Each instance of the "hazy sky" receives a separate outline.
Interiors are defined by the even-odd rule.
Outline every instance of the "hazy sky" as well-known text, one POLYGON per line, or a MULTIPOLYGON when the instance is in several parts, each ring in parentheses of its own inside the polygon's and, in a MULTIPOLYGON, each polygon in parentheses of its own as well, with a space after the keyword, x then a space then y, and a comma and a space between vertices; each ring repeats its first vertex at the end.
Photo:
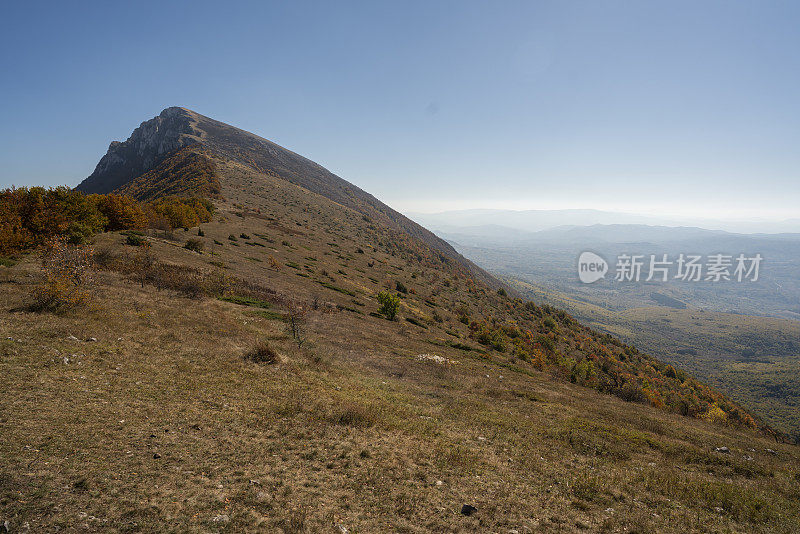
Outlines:
POLYGON ((692 2, 536 2, 313 2, 249 3, 199 2, 5 2, 0 11, 0 185, 75 184, 90 174, 112 140, 124 140, 139 123, 176 104, 257 133, 314 160, 402 211, 433 211, 462 208, 588 208, 730 217, 800 218, 800 2, 692 2))

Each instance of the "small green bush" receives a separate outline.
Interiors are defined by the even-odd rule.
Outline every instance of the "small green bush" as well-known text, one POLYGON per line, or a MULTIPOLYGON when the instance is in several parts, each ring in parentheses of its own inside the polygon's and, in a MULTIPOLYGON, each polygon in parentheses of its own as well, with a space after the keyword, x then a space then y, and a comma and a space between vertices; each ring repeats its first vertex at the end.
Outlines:
POLYGON ((380 305, 379 312, 389 320, 393 320, 396 318, 400 303, 399 297, 388 292, 380 292, 376 297, 380 305))
POLYGON ((128 233, 126 236, 125 244, 129 246, 142 247, 149 246, 149 242, 146 239, 139 235, 134 233, 128 233))
POLYGON ((203 251, 204 247, 204 242, 199 239, 190 238, 184 243, 184 248, 199 253, 203 251))

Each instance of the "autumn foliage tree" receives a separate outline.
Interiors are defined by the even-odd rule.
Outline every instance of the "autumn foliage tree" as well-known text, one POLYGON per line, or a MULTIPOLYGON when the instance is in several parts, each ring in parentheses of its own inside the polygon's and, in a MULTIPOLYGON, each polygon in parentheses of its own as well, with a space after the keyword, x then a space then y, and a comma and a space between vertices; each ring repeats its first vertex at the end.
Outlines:
POLYGON ((99 194, 87 195, 63 186, 52 188, 35 187, 29 188, 10 188, 0 191, 0 255, 9 255, 39 246, 54 236, 63 236, 68 243, 77 244, 85 243, 97 232, 160 227, 165 229, 196 226, 212 219, 214 207, 209 200, 197 198, 181 198, 175 197, 161 198, 150 203, 142 203, 129 196, 113 194, 99 194))

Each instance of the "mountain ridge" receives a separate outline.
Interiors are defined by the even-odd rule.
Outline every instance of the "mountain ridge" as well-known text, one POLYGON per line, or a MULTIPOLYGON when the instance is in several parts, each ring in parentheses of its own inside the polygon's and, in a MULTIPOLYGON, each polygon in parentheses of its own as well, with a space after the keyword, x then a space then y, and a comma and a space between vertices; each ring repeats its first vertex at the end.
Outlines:
MULTIPOLYGON (((264 138, 182 107, 168 107, 157 116, 141 123, 125 142, 113 141, 91 175, 79 184, 76 189, 85 193, 133 193, 138 199, 151 198, 160 190, 169 189, 164 186, 149 186, 141 177, 160 166, 176 166, 172 161, 176 156, 186 157, 187 147, 196 146, 195 153, 209 159, 201 165, 207 169, 215 167, 213 159, 227 160, 244 166, 260 174, 279 178, 355 210, 368 218, 375 218, 418 239, 439 254, 462 265, 476 277, 491 287, 498 288, 502 286, 499 281, 462 256, 447 242, 366 192, 329 171, 317 163, 307 158, 264 138), (139 184, 134 189, 129 185, 138 180, 139 184)), ((216 182, 226 180, 224 173, 208 173, 202 178, 199 189, 185 188, 179 192, 186 194, 194 192, 198 194, 218 193, 221 189, 216 182)))

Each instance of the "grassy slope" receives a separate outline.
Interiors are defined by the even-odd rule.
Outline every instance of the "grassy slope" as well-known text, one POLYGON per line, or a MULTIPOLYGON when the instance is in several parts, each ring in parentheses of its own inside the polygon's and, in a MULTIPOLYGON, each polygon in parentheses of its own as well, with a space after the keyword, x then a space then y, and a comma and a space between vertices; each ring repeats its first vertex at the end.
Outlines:
MULTIPOLYGON (((236 531, 333 532, 337 523, 355 532, 403 532, 646 531, 793 532, 800 529, 800 454, 795 447, 771 443, 751 431, 739 431, 629 403, 507 364, 505 359, 443 345, 449 328, 465 336, 465 328, 442 306, 443 325, 424 329, 404 321, 391 322, 367 315, 378 307, 372 296, 388 280, 398 279, 437 302, 471 299, 457 287, 432 295, 443 275, 440 266, 416 263, 414 269, 386 251, 368 249, 365 226, 323 199, 280 180, 266 180, 232 164, 225 171, 223 220, 203 225, 208 253, 198 254, 182 249, 183 231, 178 242, 153 238, 153 253, 163 260, 211 269, 210 261, 241 277, 256 280, 287 295, 328 301, 356 310, 313 314, 309 322, 309 341, 299 350, 287 336, 282 321, 261 316, 256 308, 211 299, 193 300, 126 280, 115 272, 99 272, 92 309, 61 316, 12 312, 24 302, 34 280, 34 257, 2 272, 0 366, 6 392, 0 410, 0 508, 14 529, 28 521, 32 531, 236 531), (282 362, 272 366, 247 363, 241 356, 265 337, 278 350, 282 362), (237 217, 235 203, 263 209, 260 217, 237 217), (455 362, 443 365, 417 359, 432 352, 455 362), (470 518, 458 514, 462 503, 474 504, 479 512, 470 518), (278 272, 267 267, 270 254, 284 267, 278 272), (713 451, 722 445, 731 448, 730 456, 713 451)), ((434 311, 416 298, 406 298, 400 315, 424 318, 434 311)), ((99 236, 97 248, 111 247, 115 254, 134 254, 118 234, 99 236)), ((487 296, 473 305, 491 307, 495 302, 487 296)))
POLYGON ((800 322, 784 319, 721 313, 694 309, 681 310, 663 307, 634 308, 620 311, 611 310, 521 282, 512 282, 520 291, 539 301, 545 301, 567 310, 588 325, 619 337, 643 350, 664 360, 684 368, 691 373, 718 387, 778 429, 796 437, 800 436, 800 386, 796 381, 800 368, 800 322))

